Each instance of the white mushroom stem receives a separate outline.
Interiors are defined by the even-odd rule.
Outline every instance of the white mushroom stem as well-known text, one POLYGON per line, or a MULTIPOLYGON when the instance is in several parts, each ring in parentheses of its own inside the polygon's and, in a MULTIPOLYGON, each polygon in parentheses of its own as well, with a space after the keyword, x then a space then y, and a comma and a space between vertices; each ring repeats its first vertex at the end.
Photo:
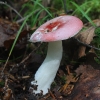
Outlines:
POLYGON ((62 41, 56 41, 54 42, 49 42, 48 47, 47 55, 44 61, 37 71, 35 75, 35 81, 32 81, 31 84, 34 85, 38 85, 37 88, 37 90, 32 90, 34 91, 32 92, 36 94, 41 92, 41 90, 43 91, 43 95, 47 93, 48 93, 48 88, 49 90, 52 83, 53 82, 55 77, 61 61, 62 55, 62 41))

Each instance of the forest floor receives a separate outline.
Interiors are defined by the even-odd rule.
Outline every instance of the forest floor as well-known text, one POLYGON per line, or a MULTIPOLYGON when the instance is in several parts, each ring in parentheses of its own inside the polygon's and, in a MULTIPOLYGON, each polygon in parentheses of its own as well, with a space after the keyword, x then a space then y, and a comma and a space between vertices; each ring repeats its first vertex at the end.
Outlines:
MULTIPOLYGON (((7 11, 2 10, 4 11, 0 12, 1 16, 0 21, 0 100, 100 100, 100 77, 99 79, 100 73, 100 64, 98 60, 100 60, 97 55, 95 51, 95 50, 99 48, 96 48, 95 45, 92 45, 92 42, 95 36, 95 27, 94 27, 88 23, 84 24, 84 26, 85 30, 82 31, 77 35, 73 38, 68 39, 63 41, 63 55, 61 63, 55 79, 51 86, 51 88, 48 93, 48 94, 44 95, 40 94, 36 95, 32 93, 31 89, 28 88, 31 86, 31 81, 34 80, 34 76, 37 70, 42 63, 45 58, 47 49, 47 43, 32 43, 28 42, 28 38, 26 37, 30 36, 31 31, 34 31, 31 29, 27 30, 26 27, 22 30, 16 44, 12 53, 10 57, 9 56, 9 53, 11 49, 11 47, 14 41, 18 31, 21 26, 21 25, 8 19, 10 15, 8 14, 9 10, 7 11), (9 62, 6 60, 9 58, 9 62), (8 18, 5 17, 8 16, 8 18)), ((98 19, 97 19, 93 21, 97 26, 100 26, 100 20, 98 19)))

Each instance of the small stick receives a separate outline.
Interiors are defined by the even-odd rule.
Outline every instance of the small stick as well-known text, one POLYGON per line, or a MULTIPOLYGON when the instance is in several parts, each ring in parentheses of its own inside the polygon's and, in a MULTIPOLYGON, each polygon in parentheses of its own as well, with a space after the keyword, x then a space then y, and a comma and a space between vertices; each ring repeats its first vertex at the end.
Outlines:
MULTIPOLYGON (((24 17, 24 19, 19 12, 15 9, 9 5, 8 6, 7 2, 4 2, 0 1, 0 5, 1 4, 5 5, 11 9, 19 16, 20 16, 22 21, 23 21, 28 17, 24 17)), ((27 31, 28 30, 28 26, 26 22, 27 31)), ((16 23, 18 23, 17 20, 16 23)))
POLYGON ((49 89, 49 93, 54 100, 56 100, 54 95, 49 89))
MULTIPOLYGON (((31 55, 31 54, 39 48, 41 44, 37 47, 37 48, 32 51, 29 55, 18 64, 17 64, 14 66, 12 68, 16 67, 15 66, 19 67, 19 66, 25 62, 31 55)), ((4 73, 4 71, 8 62, 10 56, 9 55, 4 66, 1 72, 1 76, 3 77, 4 73)), ((9 73, 11 70, 13 69, 10 69, 9 73)))
POLYGON ((6 5, 8 7, 13 10, 16 14, 22 18, 23 18, 20 14, 19 12, 18 14, 18 11, 14 9, 14 8, 7 4, 7 2, 4 2, 0 1, 0 4, 6 5))
POLYGON ((91 48, 98 50, 100 50, 99 48, 92 46, 88 44, 82 42, 78 39, 74 37, 72 38, 76 39, 79 43, 83 44, 83 45, 88 47, 91 48))
POLYGON ((32 51, 26 58, 21 61, 19 65, 23 64, 32 54, 32 53, 38 49, 41 45, 41 43, 37 48, 32 51))
POLYGON ((68 74, 69 76, 70 74, 70 72, 71 74, 68 64, 66 67, 68 74))

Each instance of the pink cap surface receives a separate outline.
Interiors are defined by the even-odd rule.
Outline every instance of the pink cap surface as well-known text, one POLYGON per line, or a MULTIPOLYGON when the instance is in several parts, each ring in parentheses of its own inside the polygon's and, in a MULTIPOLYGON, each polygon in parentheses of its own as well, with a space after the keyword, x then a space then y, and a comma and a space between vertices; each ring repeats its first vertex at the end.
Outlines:
POLYGON ((64 40, 74 36, 75 35, 82 29, 83 25, 82 21, 78 18, 74 16, 71 16, 68 15, 64 16, 60 16, 48 21, 42 25, 34 32, 30 38, 30 41, 33 42, 41 42, 39 41, 44 42, 48 42, 55 41, 64 40))

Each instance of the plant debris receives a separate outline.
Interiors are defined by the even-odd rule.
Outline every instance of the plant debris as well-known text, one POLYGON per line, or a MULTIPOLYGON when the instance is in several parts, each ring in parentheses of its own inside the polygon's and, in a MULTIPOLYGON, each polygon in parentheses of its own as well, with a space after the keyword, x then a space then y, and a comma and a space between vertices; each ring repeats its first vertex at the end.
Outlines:
MULTIPOLYGON (((70 13, 74 12, 74 9, 66 9, 65 4, 64 5, 64 9, 61 8, 62 5, 60 5, 59 0, 55 0, 54 2, 50 0, 44 0, 40 4, 44 6, 37 5, 39 0, 36 0, 32 2, 29 0, 23 0, 19 1, 15 0, 12 1, 8 0, 1 0, 0 3, 1 4, 0 9, 0 63, 0 100, 100 100, 100 77, 99 79, 100 73, 100 48, 100 42, 95 43, 94 41, 95 37, 99 37, 100 35, 100 34, 95 34, 95 32, 96 28, 100 28, 100 19, 93 20, 93 23, 97 26, 95 27, 93 26, 89 23, 85 21, 84 28, 77 36, 74 37, 77 39, 70 38, 72 39, 64 40, 63 43, 63 48, 64 50, 62 59, 61 64, 58 71, 55 79, 51 86, 51 88, 46 95, 39 94, 35 95, 32 91, 31 85, 31 81, 34 80, 34 76, 37 70, 41 64, 43 62, 46 55, 47 47, 47 43, 35 43, 33 44, 28 41, 32 30, 32 32, 44 22, 50 19, 51 19, 49 11, 52 11, 53 15, 54 16, 63 15, 67 15, 63 12, 65 8, 65 12, 70 13), (9 55, 10 50, 12 45, 21 26, 28 14, 29 16, 31 11, 32 13, 32 17, 30 17, 20 33, 19 38, 18 38, 13 51, 5 68, 4 67, 5 64, 9 55), (59 8, 59 11, 52 6, 55 6, 55 2, 59 2, 59 6, 56 5, 57 8, 59 8), (48 9, 41 9, 44 7, 48 7, 48 9), (27 25, 31 29, 27 30, 27 25), (22 11, 23 12, 19 13, 21 9, 22 11), (98 49, 98 55, 97 53, 96 49, 97 51, 98 49), (39 12, 43 10, 43 12, 39 12), (34 14, 33 12, 34 9, 34 14)), ((77 0, 75 0, 76 3, 77 1, 81 4, 82 3, 77 0)), ((88 13, 88 11, 83 13, 88 13)), ((62 1, 65 2, 64 0, 62 1)))

